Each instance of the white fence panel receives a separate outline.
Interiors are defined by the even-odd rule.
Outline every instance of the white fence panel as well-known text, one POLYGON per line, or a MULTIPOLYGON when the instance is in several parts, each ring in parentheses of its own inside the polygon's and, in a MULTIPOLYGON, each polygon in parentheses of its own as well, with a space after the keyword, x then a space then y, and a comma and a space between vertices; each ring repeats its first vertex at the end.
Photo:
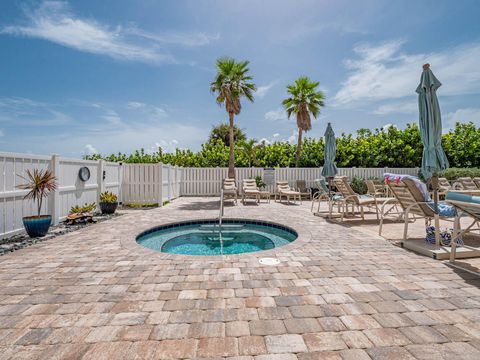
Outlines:
POLYGON ((36 169, 43 170, 48 169, 52 171, 57 179, 58 189, 50 194, 43 202, 41 213, 52 215, 52 222, 57 223, 67 216, 72 206, 79 205, 86 203, 97 202, 100 192, 104 188, 117 194, 120 190, 120 168, 118 163, 104 163, 104 161, 91 161, 58 157, 59 156, 43 156, 27 154, 0 153, 0 238, 8 237, 24 231, 22 219, 23 217, 37 214, 36 204, 30 200, 23 200, 27 191, 18 189, 18 185, 26 182, 20 176, 26 176, 26 171, 36 169), (79 169, 84 166, 89 168, 91 176, 85 183, 78 178, 79 169), (103 173, 99 173, 100 169, 105 169, 105 182, 103 178, 103 173))
POLYGON ((161 206, 165 201, 169 201, 180 196, 182 188, 181 186, 183 170, 179 167, 157 163, 158 164, 123 164, 118 172, 121 176, 121 201, 124 203, 157 203, 161 206))
POLYGON ((121 167, 118 163, 112 162, 106 162, 104 166, 105 175, 104 184, 105 190, 111 192, 115 193, 119 199, 121 196, 121 186, 122 180, 121 167))
MULTIPOLYGON (((0 153, 0 237, 7 237, 23 231, 23 225, 22 218, 25 216, 37 215, 37 209, 36 204, 31 200, 23 200, 28 191, 18 189, 17 186, 25 182, 20 176, 26 176, 26 171, 35 169, 44 170, 50 168, 50 157, 46 156, 39 156, 23 154, 18 154, 0 153)), ((50 207, 49 199, 44 199, 41 212, 46 213, 50 207)))
MULTIPOLYGON (((222 180, 226 178, 228 173, 228 168, 184 168, 181 196, 219 196, 222 180)), ((305 180, 307 187, 313 187, 315 179, 321 178, 321 168, 275 168, 275 181, 288 181, 291 186, 296 187, 296 180, 305 180)), ((382 178, 385 172, 414 175, 418 175, 418 168, 338 168, 338 175, 342 175, 347 176, 351 179, 355 176, 366 179, 373 178, 382 178)), ((235 168, 237 185, 241 190, 242 179, 260 176, 263 178, 264 168, 235 168)), ((272 192, 275 191, 275 185, 267 185, 267 190, 272 192)))
POLYGON ((122 196, 121 200, 125 203, 161 203, 162 185, 162 173, 161 164, 122 164, 122 196))
POLYGON ((76 159, 60 158, 59 174, 57 175, 58 183, 59 201, 58 205, 59 207, 58 214, 60 214, 60 220, 66 217, 73 206, 96 202, 98 201, 98 180, 97 182, 98 176, 103 176, 98 171, 99 166, 97 161, 80 160, 76 159), (87 167, 90 172, 90 178, 85 182, 79 179, 78 173, 81 167, 87 167))

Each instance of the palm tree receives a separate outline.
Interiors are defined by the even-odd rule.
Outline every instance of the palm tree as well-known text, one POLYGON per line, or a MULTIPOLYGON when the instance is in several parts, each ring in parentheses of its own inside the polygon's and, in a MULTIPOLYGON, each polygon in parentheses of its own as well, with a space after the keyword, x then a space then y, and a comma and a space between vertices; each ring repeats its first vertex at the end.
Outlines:
POLYGON ((214 80, 210 85, 210 90, 217 94, 216 102, 220 105, 224 105, 229 117, 229 144, 230 150, 228 176, 230 178, 235 178, 235 174, 234 167, 235 163, 234 146, 234 116, 239 114, 241 110, 240 98, 244 95, 249 101, 254 102, 253 93, 256 89, 255 85, 251 82, 253 79, 248 73, 249 69, 248 67, 249 61, 243 61, 237 62, 234 58, 223 57, 216 60, 216 64, 217 70, 217 74, 214 80))
POLYGON ((293 113, 296 117, 298 130, 298 140, 296 152, 296 167, 298 167, 300 161, 303 131, 307 132, 312 128, 311 115, 316 119, 320 112, 320 108, 324 106, 324 95, 321 91, 317 91, 317 88, 320 82, 314 82, 309 78, 305 76, 297 78, 293 85, 287 85, 287 91, 291 97, 285 99, 282 103, 287 112, 289 119, 293 113))

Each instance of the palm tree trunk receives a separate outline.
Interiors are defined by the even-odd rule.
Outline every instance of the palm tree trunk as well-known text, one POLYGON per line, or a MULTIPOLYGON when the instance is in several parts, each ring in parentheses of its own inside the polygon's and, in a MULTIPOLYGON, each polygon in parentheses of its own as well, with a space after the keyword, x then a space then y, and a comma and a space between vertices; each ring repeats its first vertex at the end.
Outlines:
POLYGON ((296 152, 296 167, 299 167, 301 153, 302 141, 302 128, 299 127, 298 140, 296 152))
POLYGON ((235 177, 235 170, 234 166, 235 164, 234 143, 234 114, 233 112, 229 112, 229 140, 230 146, 229 163, 228 174, 228 178, 234 179, 235 177))

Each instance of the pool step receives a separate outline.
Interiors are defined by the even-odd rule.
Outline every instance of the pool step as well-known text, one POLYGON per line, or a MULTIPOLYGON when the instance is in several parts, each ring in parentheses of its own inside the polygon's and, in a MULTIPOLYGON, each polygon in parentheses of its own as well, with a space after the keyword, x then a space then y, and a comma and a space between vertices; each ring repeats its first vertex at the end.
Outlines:
MULTIPOLYGON (((223 229, 221 230, 235 230, 244 228, 244 225, 242 224, 222 224, 221 228, 223 229)), ((219 227, 219 225, 217 224, 208 224, 204 225, 200 225, 199 229, 200 228, 202 230, 209 230, 213 231, 214 230, 218 231, 219 227)))
MULTIPOLYGON (((220 237, 216 236, 212 236, 214 237, 207 237, 207 238, 209 241, 220 242, 220 237)), ((235 240, 235 237, 222 237, 222 240, 225 241, 231 241, 235 240)))

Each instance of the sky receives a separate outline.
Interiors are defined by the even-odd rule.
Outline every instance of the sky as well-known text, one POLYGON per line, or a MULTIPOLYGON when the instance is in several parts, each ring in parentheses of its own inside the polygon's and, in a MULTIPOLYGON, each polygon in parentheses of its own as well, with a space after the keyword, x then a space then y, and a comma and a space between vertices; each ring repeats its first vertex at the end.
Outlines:
POLYGON ((162 0, 5 1, 0 2, 0 151, 42 154, 57 154, 74 157, 95 153, 130 152, 142 147, 149 151, 159 147, 172 152, 176 147, 198 150, 213 126, 228 120, 226 110, 218 106, 208 87, 215 76, 215 59, 224 56, 250 61, 250 72, 258 88, 254 103, 242 101, 242 112, 234 121, 253 139, 270 141, 283 140, 296 142, 296 120, 288 119, 280 104, 287 95, 285 86, 304 74, 319 82, 326 98, 325 105, 307 136, 321 137, 329 121, 337 134, 354 132, 360 128, 379 128, 392 125, 401 127, 418 120, 416 90, 424 63, 429 62, 434 73, 443 84, 438 93, 445 132, 458 121, 480 123, 480 2, 474 0, 452 1, 406 1, 236 0, 162 0))

